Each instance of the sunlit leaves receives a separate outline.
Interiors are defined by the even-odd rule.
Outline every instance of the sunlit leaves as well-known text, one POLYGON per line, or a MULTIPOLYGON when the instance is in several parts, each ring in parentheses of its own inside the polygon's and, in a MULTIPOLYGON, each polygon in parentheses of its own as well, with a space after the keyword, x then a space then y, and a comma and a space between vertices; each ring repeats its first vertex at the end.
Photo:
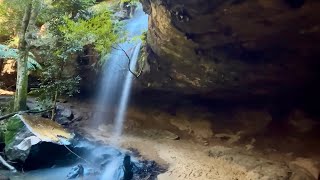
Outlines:
POLYGON ((118 38, 117 34, 116 34, 114 26, 115 26, 114 22, 112 21, 110 13, 108 11, 98 14, 91 18, 87 20, 82 19, 77 21, 75 21, 65 18, 65 23, 63 26, 59 26, 59 30, 63 33, 64 39, 67 42, 77 47, 83 47, 90 44, 94 45, 95 49, 99 52, 103 54, 107 53, 111 48, 112 44, 116 42, 118 38))
POLYGON ((20 22, 22 18, 24 10, 24 8, 29 0, 3 0, 0 4, 0 34, 3 35, 13 35, 17 32, 16 31, 20 26, 20 22))

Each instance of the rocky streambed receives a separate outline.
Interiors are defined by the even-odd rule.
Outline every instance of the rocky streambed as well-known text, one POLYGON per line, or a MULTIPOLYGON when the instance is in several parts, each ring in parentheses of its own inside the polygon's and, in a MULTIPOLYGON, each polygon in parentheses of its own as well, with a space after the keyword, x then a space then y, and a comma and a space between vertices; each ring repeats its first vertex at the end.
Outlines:
POLYGON ((57 123, 48 119, 39 116, 27 115, 17 115, 11 119, 6 132, 6 145, 4 149, 4 156, 8 163, 13 166, 16 170, 0 170, 0 179, 21 179, 30 180, 45 179, 49 180, 66 179, 108 179, 112 180, 121 179, 127 180, 132 179, 156 179, 157 175, 165 171, 163 167, 159 166, 155 161, 149 161, 142 158, 137 151, 133 149, 129 150, 123 149, 100 142, 89 140, 78 134, 66 129, 57 123))

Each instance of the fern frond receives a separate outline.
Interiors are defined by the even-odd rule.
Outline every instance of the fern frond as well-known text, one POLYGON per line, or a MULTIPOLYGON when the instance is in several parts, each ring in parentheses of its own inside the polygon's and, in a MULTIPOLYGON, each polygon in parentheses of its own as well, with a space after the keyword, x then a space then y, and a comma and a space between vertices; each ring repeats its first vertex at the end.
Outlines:
MULTIPOLYGON (((10 47, 6 45, 0 44, 0 59, 12 59, 17 60, 19 58, 18 49, 10 48, 10 47)), ((42 69, 42 66, 35 60, 35 56, 30 52, 29 51, 28 60, 28 64, 27 62, 28 70, 31 70, 42 69)))

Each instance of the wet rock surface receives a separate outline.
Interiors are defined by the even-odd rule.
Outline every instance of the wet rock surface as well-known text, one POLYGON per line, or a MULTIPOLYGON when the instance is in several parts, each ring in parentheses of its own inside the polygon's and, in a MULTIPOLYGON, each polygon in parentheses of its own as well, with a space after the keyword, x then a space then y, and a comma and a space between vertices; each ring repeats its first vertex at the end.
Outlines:
POLYGON ((30 146, 22 150, 17 148, 17 147, 21 142, 30 137, 34 136, 32 132, 31 132, 25 127, 23 127, 15 136, 13 140, 13 142, 6 146, 5 153, 7 158, 11 161, 20 161, 24 162, 28 157, 31 149, 31 143, 30 141, 30 146))
POLYGON ((67 175, 67 179, 72 179, 79 178, 84 176, 84 167, 80 164, 72 168, 70 173, 67 175))
MULTIPOLYGON (((98 179, 115 159, 118 159, 121 163, 115 165, 119 166, 114 174, 120 174, 121 178, 124 174, 124 157, 131 156, 133 160, 130 160, 132 171, 132 179, 147 179, 151 180, 156 178, 158 174, 166 170, 153 161, 143 160, 135 150, 130 151, 130 150, 119 149, 100 143, 87 140, 80 136, 77 136, 70 145, 66 147, 57 145, 54 146, 52 143, 42 143, 32 148, 25 161, 17 164, 18 169, 24 168, 25 174, 8 174, 9 177, 16 178, 23 177, 26 179, 32 179, 44 173, 47 180, 52 180, 59 178, 68 179, 89 178, 98 179)), ((117 179, 120 177, 116 176, 112 179, 117 179)))
POLYGON ((55 121, 62 125, 67 125, 71 123, 74 118, 74 115, 72 111, 69 107, 66 107, 62 105, 58 105, 56 111, 57 111, 55 117, 55 121))
POLYGON ((137 5, 133 3, 127 2, 122 2, 124 3, 120 3, 120 11, 118 11, 115 15, 117 18, 118 19, 121 21, 121 20, 130 19, 133 15, 137 7, 137 5))

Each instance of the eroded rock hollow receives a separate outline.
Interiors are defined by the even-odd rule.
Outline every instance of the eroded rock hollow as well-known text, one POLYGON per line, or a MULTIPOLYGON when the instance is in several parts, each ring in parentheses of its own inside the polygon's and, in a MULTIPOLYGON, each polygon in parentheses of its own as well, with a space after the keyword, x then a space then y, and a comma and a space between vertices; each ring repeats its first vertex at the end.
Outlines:
POLYGON ((215 98, 238 98, 258 96, 273 96, 281 94, 294 94, 298 92, 303 92, 315 83, 319 63, 317 61, 320 54, 318 50, 320 43, 320 18, 319 14, 320 2, 316 0, 232 0, 228 1, 222 0, 140 0, 144 6, 145 12, 149 14, 149 29, 147 37, 148 64, 145 69, 141 82, 145 86, 155 89, 187 93, 202 93, 215 98))

